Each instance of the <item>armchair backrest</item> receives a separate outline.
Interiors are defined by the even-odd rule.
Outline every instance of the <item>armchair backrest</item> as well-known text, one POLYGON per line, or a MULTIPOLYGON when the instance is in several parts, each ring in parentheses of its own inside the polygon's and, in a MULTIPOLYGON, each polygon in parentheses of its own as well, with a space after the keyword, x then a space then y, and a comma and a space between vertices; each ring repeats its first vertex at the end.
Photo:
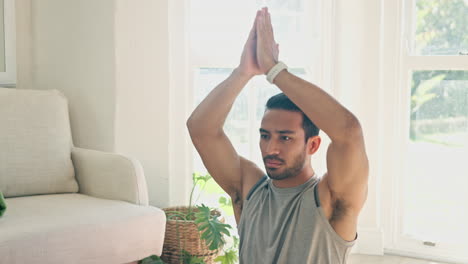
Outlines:
POLYGON ((6 197, 23 196, 39 194, 78 192, 78 185, 75 179, 74 170, 71 158, 72 139, 68 111, 68 104, 66 98, 59 92, 55 90, 29 90, 6 88, 0 88, 0 189, 6 197))

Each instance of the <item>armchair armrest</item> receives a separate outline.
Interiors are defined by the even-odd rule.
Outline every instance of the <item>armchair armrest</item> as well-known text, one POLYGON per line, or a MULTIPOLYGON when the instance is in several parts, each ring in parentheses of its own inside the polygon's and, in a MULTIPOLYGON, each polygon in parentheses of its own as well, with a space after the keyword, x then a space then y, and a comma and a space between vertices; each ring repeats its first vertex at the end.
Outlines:
POLYGON ((73 147, 71 155, 75 170, 75 174, 79 187, 79 193, 88 195, 100 198, 125 201, 139 205, 148 205, 148 192, 143 170, 141 164, 136 160, 117 154, 79 148, 73 147))

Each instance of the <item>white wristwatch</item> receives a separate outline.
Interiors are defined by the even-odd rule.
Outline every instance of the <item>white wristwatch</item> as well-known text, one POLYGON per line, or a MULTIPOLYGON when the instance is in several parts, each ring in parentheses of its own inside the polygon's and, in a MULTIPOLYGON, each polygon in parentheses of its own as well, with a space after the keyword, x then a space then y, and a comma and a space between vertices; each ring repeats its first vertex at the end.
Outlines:
POLYGON ((273 82, 276 76, 283 70, 289 68, 283 62, 279 61, 274 67, 269 70, 266 77, 268 81, 269 82, 273 84, 273 82))

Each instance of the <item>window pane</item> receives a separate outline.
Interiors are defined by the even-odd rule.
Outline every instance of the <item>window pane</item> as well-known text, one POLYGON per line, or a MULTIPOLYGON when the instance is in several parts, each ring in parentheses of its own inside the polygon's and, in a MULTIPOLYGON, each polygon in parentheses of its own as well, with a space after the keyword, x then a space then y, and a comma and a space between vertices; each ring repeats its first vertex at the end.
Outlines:
POLYGON ((221 59, 229 66, 239 62, 241 52, 253 23, 257 9, 267 5, 271 14, 276 40, 280 45, 280 59, 288 62, 288 65, 311 65, 310 61, 317 56, 320 43, 318 33, 320 26, 318 1, 313 1, 308 5, 314 5, 306 10, 305 0, 291 0, 287 1, 271 0, 262 1, 240 0, 191 0, 190 23, 190 37, 192 53, 203 67, 203 62, 221 59), (316 13, 312 14, 308 10, 312 10, 316 13))
POLYGON ((468 52, 468 1, 464 0, 416 0, 416 20, 414 42, 414 53, 418 55, 457 55, 461 52, 463 53, 468 52))
POLYGON ((468 234, 466 226, 468 219, 468 213, 465 209, 468 202, 468 177, 466 164, 468 155, 468 71, 439 71, 417 71, 413 73, 413 81, 411 95, 411 110, 409 154, 409 173, 404 179, 405 214, 404 221, 404 232, 409 236, 426 241, 467 244, 462 241, 468 234))
POLYGON ((304 5, 303 0, 290 0, 286 1, 282 0, 257 0, 256 2, 260 5, 264 4, 264 5, 269 7, 271 9, 281 9, 291 11, 300 11, 303 9, 304 5))

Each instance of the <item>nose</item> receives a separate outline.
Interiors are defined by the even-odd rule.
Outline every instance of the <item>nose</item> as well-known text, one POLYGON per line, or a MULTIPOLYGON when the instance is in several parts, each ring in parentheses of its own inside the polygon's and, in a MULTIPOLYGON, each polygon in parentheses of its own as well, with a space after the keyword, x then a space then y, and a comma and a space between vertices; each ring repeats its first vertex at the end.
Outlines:
POLYGON ((268 142, 265 150, 267 155, 278 155, 280 151, 279 150, 279 144, 274 140, 269 140, 269 142, 268 142))

